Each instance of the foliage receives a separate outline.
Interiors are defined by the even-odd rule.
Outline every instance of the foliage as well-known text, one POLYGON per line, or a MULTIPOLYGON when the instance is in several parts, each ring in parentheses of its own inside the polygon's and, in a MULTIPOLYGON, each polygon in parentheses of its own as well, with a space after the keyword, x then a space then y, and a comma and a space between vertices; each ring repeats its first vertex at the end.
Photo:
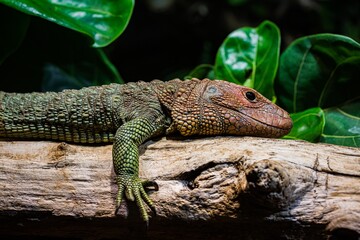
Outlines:
POLYGON ((360 109, 360 99, 358 98, 348 103, 338 107, 332 107, 324 110, 325 118, 325 124, 324 129, 321 135, 320 141, 323 142, 341 145, 349 146, 360 147, 360 109))
POLYGON ((291 112, 297 112, 305 110, 312 107, 331 107, 342 103, 359 95, 358 89, 354 88, 354 81, 358 75, 358 67, 360 63, 360 45, 350 38, 343 36, 331 34, 319 34, 301 38, 293 42, 284 52, 281 56, 279 74, 279 80, 277 85, 278 91, 282 93, 279 97, 279 104, 282 105, 291 112))
POLYGON ((279 74, 277 84, 279 104, 291 112, 294 120, 294 128, 287 137, 304 139, 313 142, 317 141, 342 145, 360 147, 360 106, 359 87, 360 45, 356 42, 348 37, 331 34, 319 34, 312 36, 301 38, 293 42, 285 51, 281 56, 279 74), (310 122, 312 127, 308 127, 310 122))
POLYGON ((294 139, 306 139, 307 141, 314 142, 318 141, 320 136, 323 131, 325 119, 324 121, 324 111, 318 107, 314 107, 316 108, 311 108, 299 113, 292 113, 291 117, 293 121, 293 127, 291 131, 285 138, 294 139))

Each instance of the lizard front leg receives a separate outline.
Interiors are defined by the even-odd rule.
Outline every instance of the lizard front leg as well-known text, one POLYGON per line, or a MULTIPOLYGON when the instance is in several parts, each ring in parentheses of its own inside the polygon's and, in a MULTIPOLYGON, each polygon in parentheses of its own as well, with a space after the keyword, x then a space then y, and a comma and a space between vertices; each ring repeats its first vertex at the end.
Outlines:
POLYGON ((116 213, 119 208, 124 195, 125 195, 128 200, 135 201, 145 222, 148 223, 149 218, 146 210, 143 201, 155 212, 155 207, 150 199, 144 189, 144 184, 148 185, 149 181, 141 181, 139 177, 139 157, 138 148, 144 141, 163 129, 165 127, 162 120, 152 121, 147 118, 137 118, 124 124, 117 130, 113 146, 113 158, 114 168, 116 175, 116 179, 118 186, 118 191, 116 201, 116 213))

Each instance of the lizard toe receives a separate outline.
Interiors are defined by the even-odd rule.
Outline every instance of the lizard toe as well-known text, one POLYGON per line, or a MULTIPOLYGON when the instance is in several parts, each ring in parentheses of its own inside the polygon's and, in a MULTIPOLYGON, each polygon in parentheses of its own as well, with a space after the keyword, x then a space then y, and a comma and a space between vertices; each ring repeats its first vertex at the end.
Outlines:
POLYGON ((144 202, 156 215, 156 211, 155 207, 153 203, 146 192, 144 187, 151 187, 157 190, 159 186, 153 181, 141 181, 138 177, 129 175, 118 175, 116 179, 118 186, 118 191, 116 203, 116 209, 115 214, 119 211, 122 199, 125 194, 126 199, 131 201, 135 201, 136 204, 139 210, 143 220, 148 224, 149 218, 144 202))

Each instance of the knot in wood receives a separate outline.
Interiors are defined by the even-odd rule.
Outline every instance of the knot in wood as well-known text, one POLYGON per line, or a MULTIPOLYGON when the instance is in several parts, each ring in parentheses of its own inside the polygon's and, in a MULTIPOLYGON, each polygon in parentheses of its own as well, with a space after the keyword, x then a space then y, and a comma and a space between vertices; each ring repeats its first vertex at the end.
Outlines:
POLYGON ((274 208, 281 208, 288 204, 288 198, 286 189, 288 188, 290 182, 289 177, 285 169, 278 163, 273 161, 267 160, 262 160, 251 165, 246 171, 246 176, 248 184, 248 192, 262 205, 274 208))

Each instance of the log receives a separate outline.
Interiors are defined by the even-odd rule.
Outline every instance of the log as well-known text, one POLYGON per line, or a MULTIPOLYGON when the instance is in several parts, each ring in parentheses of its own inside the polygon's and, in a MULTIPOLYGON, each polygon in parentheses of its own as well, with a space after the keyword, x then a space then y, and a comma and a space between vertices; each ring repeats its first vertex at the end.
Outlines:
POLYGON ((150 191, 149 195, 157 207, 157 216, 152 216, 149 229, 141 222, 137 208, 132 202, 124 202, 117 217, 114 213, 117 188, 111 160, 111 145, 101 146, 83 146, 57 142, 35 141, 0 141, 0 235, 10 237, 52 237, 94 239, 132 239, 145 236, 149 239, 217 239, 360 239, 360 149, 326 144, 314 144, 301 141, 247 137, 213 137, 197 139, 163 139, 145 142, 140 149, 140 176, 145 179, 154 180, 159 184, 159 191, 150 191))

